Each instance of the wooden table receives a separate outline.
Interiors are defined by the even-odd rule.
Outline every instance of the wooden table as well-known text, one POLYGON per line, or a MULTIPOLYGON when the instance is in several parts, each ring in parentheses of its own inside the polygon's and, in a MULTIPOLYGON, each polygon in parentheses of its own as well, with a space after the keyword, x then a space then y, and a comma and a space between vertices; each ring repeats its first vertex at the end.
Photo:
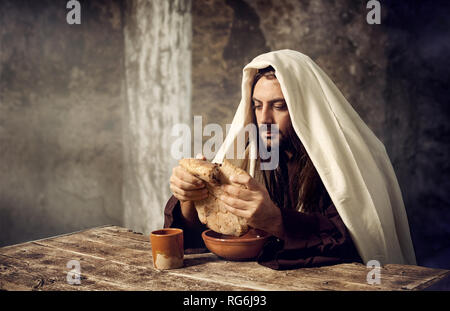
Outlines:
POLYGON ((7 290, 174 290, 188 291, 205 290, 243 291, 266 290, 274 291, 285 290, 292 291, 315 290, 404 290, 449 289, 450 271, 416 266, 388 265, 381 268, 381 284, 368 285, 366 279, 369 270, 365 265, 355 263, 316 268, 307 268, 284 271, 275 271, 253 262, 237 262, 225 261, 210 253, 185 254, 185 268, 162 271, 155 270, 152 263, 151 246, 148 237, 117 226, 104 226, 65 235, 0 248, 0 289, 7 290), (71 260, 79 260, 81 271, 80 285, 67 283, 67 276, 69 269, 66 264, 71 260))

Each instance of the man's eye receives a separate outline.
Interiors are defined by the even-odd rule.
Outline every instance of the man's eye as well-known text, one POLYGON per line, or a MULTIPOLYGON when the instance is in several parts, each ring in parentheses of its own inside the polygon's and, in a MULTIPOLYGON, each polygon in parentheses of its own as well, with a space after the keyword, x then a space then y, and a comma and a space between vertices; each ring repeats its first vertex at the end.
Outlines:
POLYGON ((258 109, 262 108, 262 105, 260 104, 253 104, 253 109, 258 109))
POLYGON ((283 104, 281 105, 276 105, 272 106, 274 107, 274 109, 280 110, 284 110, 286 107, 287 106, 283 104))

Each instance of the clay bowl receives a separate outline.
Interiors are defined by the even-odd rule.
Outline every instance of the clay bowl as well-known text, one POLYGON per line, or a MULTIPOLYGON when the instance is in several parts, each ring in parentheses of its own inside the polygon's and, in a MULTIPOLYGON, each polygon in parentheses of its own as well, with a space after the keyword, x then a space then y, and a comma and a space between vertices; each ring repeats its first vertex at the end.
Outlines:
POLYGON ((247 233, 239 237, 221 234, 211 230, 206 230, 201 234, 207 248, 213 253, 222 258, 229 260, 249 260, 254 259, 258 256, 264 245, 270 236, 268 233, 257 229, 250 229, 247 233))

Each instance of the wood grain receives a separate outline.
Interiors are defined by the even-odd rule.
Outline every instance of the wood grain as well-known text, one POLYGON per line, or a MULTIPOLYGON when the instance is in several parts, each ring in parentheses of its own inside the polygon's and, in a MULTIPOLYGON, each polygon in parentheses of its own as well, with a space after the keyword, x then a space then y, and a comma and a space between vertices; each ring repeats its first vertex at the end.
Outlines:
POLYGON ((185 266, 179 269, 160 271, 153 268, 150 242, 148 237, 117 226, 105 226, 60 236, 0 248, 0 289, 7 290, 177 290, 185 291, 206 290, 268 290, 272 291, 287 290, 404 290, 448 289, 450 275, 450 271, 416 266, 388 265, 381 268, 381 285, 367 285, 366 277, 369 269, 358 263, 345 264, 316 268, 308 268, 284 271, 271 270, 252 261, 238 262, 226 261, 211 253, 185 254, 185 266), (69 260, 79 260, 81 268, 81 285, 69 285, 66 279, 69 269, 65 266, 69 260))

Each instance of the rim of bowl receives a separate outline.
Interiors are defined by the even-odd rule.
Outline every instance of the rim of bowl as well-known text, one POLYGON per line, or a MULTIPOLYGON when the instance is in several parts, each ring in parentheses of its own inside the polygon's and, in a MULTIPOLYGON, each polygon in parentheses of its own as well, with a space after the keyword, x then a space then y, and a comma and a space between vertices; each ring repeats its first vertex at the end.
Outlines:
POLYGON ((216 238, 208 235, 209 232, 213 232, 217 234, 221 234, 209 229, 208 229, 204 231, 203 230, 202 235, 203 239, 206 240, 213 242, 219 242, 233 244, 242 243, 253 242, 262 240, 266 239, 270 237, 270 234, 261 230, 258 231, 263 232, 264 232, 262 236, 258 237, 248 238, 234 238, 230 239, 220 238, 216 238))

